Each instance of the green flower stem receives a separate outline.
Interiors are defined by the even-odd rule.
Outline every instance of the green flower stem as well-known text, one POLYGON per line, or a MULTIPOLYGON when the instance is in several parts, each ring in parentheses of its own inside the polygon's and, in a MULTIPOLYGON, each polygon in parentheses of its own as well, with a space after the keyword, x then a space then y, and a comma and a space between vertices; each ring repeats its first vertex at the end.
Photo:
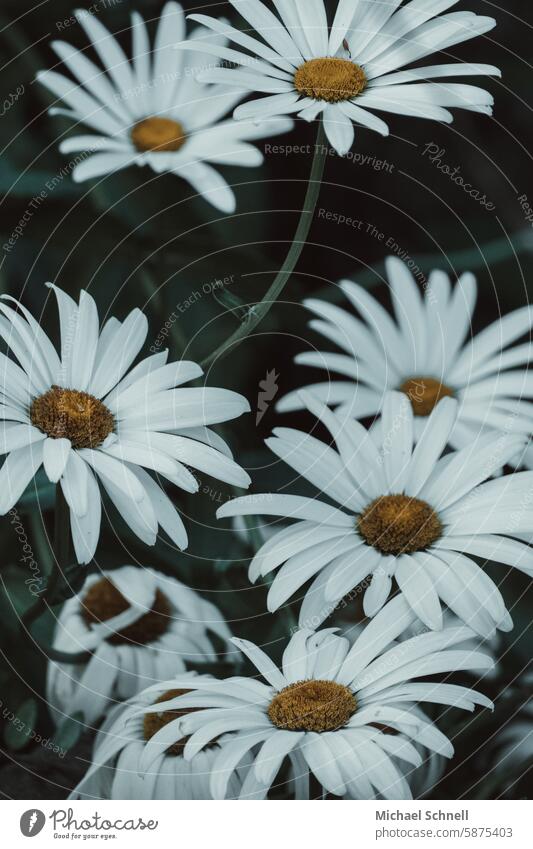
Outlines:
POLYGON ((260 323, 268 313, 279 297, 290 278, 300 257, 306 242, 312 223, 321 186, 323 173, 328 152, 322 120, 319 122, 314 155, 305 199, 299 222, 293 240, 282 267, 261 302, 255 305, 253 309, 249 310, 247 317, 237 329, 224 343, 201 362, 202 367, 206 367, 228 354, 232 347, 247 337, 260 323))
MULTIPOLYGON (((33 623, 54 604, 54 599, 60 580, 64 576, 70 560, 70 530, 69 509, 60 484, 56 485, 54 537, 54 545, 52 553, 52 567, 48 577, 46 590, 21 618, 21 627, 28 632, 33 623)), ((75 664, 83 661, 89 656, 87 652, 82 652, 74 654, 62 652, 50 646, 38 645, 46 656, 58 662, 75 664)))

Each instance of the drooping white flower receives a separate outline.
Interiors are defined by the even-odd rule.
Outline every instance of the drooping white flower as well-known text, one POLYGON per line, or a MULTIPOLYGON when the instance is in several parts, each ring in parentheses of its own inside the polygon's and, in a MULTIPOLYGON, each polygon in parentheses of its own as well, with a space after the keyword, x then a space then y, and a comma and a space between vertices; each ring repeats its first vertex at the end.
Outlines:
MULTIPOLYGON (((403 391, 413 404, 415 440, 426 430, 428 417, 440 399, 447 396, 456 398, 459 404, 457 422, 450 436, 450 443, 457 448, 467 445, 483 430, 522 433, 529 436, 533 430, 530 399, 533 395, 533 375, 529 367, 533 354, 531 336, 533 325, 533 307, 525 306, 499 319, 475 336, 470 335, 477 294, 476 280, 471 273, 462 274, 452 291, 448 275, 441 271, 432 271, 423 297, 407 265, 392 256, 386 264, 394 314, 394 321, 386 309, 359 284, 346 280, 339 284, 350 305, 356 309, 360 318, 342 308, 318 299, 309 299, 303 304, 315 315, 309 326, 338 347, 342 353, 306 352, 295 357, 297 363, 327 370, 329 374, 342 375, 342 380, 333 379, 305 387, 341 414, 361 418, 378 415, 387 389, 403 391), (512 346, 522 337, 526 340, 523 344, 512 346)), ((286 412, 302 408, 300 391, 289 394, 278 403, 277 411, 286 412)), ((527 453, 533 464, 533 447, 527 453)))
POLYGON ((188 664, 214 663, 217 659, 217 650, 212 640, 213 634, 220 640, 220 648, 236 654, 229 642, 231 634, 221 612, 191 589, 175 579, 146 568, 125 566, 117 570, 91 575, 86 581, 82 596, 70 598, 65 604, 58 618, 53 643, 54 648, 69 653, 88 652, 87 661, 76 665, 49 661, 47 673, 47 700, 55 720, 59 723, 67 716, 81 713, 85 722, 91 724, 101 718, 114 703, 128 699, 146 688, 186 670, 188 664))
POLYGON ((340 155, 346 154, 354 141, 354 123, 388 136, 389 127, 374 111, 452 122, 453 117, 446 107, 457 107, 490 115, 494 98, 486 91, 476 86, 446 81, 457 76, 486 75, 500 76, 500 71, 492 65, 453 62, 402 70, 405 66, 489 31, 496 25, 493 18, 462 11, 441 14, 456 4, 457 0, 416 0, 403 4, 401 0, 339 0, 331 27, 323 0, 273 0, 277 15, 259 0, 229 0, 249 27, 236 29, 215 18, 197 13, 191 18, 213 31, 217 39, 202 39, 205 52, 239 67, 210 68, 200 74, 201 81, 234 86, 262 96, 238 107, 234 114, 236 119, 263 121, 275 115, 294 113, 307 121, 322 118, 328 139, 340 155), (236 45, 231 50, 219 41, 221 35, 236 45))
POLYGON ((317 628, 343 598, 361 586, 365 587, 363 605, 366 616, 374 616, 388 599, 395 582, 417 616, 431 629, 442 629, 441 601, 482 637, 491 637, 496 627, 508 631, 513 625, 498 587, 473 560, 473 556, 513 566, 533 577, 532 550, 517 537, 532 530, 533 472, 521 472, 495 480, 486 481, 523 448, 523 437, 486 433, 461 450, 441 456, 456 421, 457 401, 444 397, 431 413, 422 436, 413 450, 414 411, 406 395, 393 391, 384 396, 381 439, 351 418, 341 418, 308 393, 302 400, 330 433, 338 448, 291 428, 277 428, 267 444, 273 452, 319 490, 316 498, 285 494, 256 494, 229 502, 218 509, 218 518, 246 515, 277 516, 294 523, 278 533, 260 548, 249 566, 252 582, 279 569, 268 593, 268 610, 275 611, 314 577, 304 596, 300 614, 301 626, 317 628), (340 506, 332 506, 323 499, 327 498, 340 506))
MULTIPOLYGON (((140 758, 141 770, 150 770, 162 747, 190 735, 184 749, 185 760, 192 759, 222 733, 232 735, 221 747, 212 767, 211 791, 214 798, 225 798, 228 779, 249 752, 254 762, 242 785, 241 798, 265 798, 278 773, 288 759, 292 764, 296 798, 309 798, 309 776, 311 772, 328 793, 359 799, 411 799, 408 781, 396 764, 398 758, 416 767, 423 761, 413 742, 448 758, 454 752, 450 741, 422 713, 417 705, 428 701, 474 711, 475 704, 491 707, 490 700, 474 690, 453 684, 412 680, 463 669, 487 669, 493 662, 488 656, 455 648, 474 633, 466 626, 421 635, 391 647, 391 642, 413 621, 414 614, 402 596, 391 601, 366 627, 354 644, 329 629, 317 632, 303 629, 294 634, 284 651, 281 671, 261 649, 247 640, 233 639, 234 644, 246 654, 266 683, 251 677, 197 681, 192 692, 151 707, 150 711, 198 709, 166 726, 148 742, 140 758)), ((171 687, 185 689, 186 683, 178 676, 171 687)))
POLYGON ((163 8, 152 52, 146 26, 140 14, 133 11, 131 24, 132 56, 131 62, 120 45, 93 13, 83 10, 75 11, 75 17, 87 35, 102 64, 103 69, 95 64, 82 52, 61 41, 52 42, 52 47, 75 79, 76 83, 54 70, 41 71, 36 78, 65 106, 51 108, 50 114, 65 114, 75 122, 89 127, 94 133, 73 136, 61 142, 60 151, 65 154, 87 154, 72 169, 74 181, 82 181, 115 172, 132 165, 149 166, 157 173, 169 172, 187 181, 195 191, 220 210, 231 213, 235 208, 235 194, 215 166, 226 165, 255 167, 261 165, 264 156, 249 142, 291 130, 293 122, 288 118, 274 119, 265 127, 259 128, 250 121, 239 124, 223 117, 242 99, 243 93, 223 85, 207 86, 196 81, 197 72, 213 64, 213 58, 204 52, 202 37, 207 31, 200 27, 190 35, 189 48, 186 52, 176 50, 175 45, 185 37, 185 21, 181 5, 169 1, 163 8))
POLYGON ((247 400, 233 391, 214 388, 184 388, 184 384, 202 376, 202 369, 192 362, 167 363, 168 351, 157 352, 132 367, 146 339, 148 324, 144 314, 135 308, 123 322, 111 317, 100 330, 97 306, 87 291, 81 291, 79 305, 57 286, 52 286, 58 301, 62 348, 59 354, 37 321, 23 305, 4 295, 0 300, 0 334, 19 363, 0 353, 2 401, 0 408, 0 452, 7 455, 0 471, 0 516, 12 508, 42 465, 51 483, 59 482, 70 509, 72 537, 78 562, 87 563, 93 558, 99 538, 101 519, 100 483, 132 532, 148 545, 155 545, 159 525, 179 548, 187 548, 187 535, 180 514, 148 469, 188 492, 195 493, 199 486, 188 466, 237 486, 249 486, 249 477, 233 460, 226 444, 206 426, 234 419, 250 409, 247 400))
MULTIPOLYGON (((209 787, 214 763, 220 749, 217 742, 201 751, 193 759, 185 760, 183 756, 184 741, 175 740, 171 745, 160 747, 158 756, 152 762, 149 770, 141 770, 141 757, 149 740, 162 728, 180 715, 179 710, 166 713, 139 715, 139 710, 156 701, 165 701, 187 692, 207 677, 190 673, 182 675, 183 688, 169 691, 168 684, 157 685, 146 692, 141 692, 127 702, 114 708, 99 731, 95 742, 91 766, 71 795, 71 799, 138 800, 142 799, 173 800, 208 800, 212 798, 209 787)), ((228 788, 228 797, 237 798, 242 784, 237 770, 231 778, 228 788)))

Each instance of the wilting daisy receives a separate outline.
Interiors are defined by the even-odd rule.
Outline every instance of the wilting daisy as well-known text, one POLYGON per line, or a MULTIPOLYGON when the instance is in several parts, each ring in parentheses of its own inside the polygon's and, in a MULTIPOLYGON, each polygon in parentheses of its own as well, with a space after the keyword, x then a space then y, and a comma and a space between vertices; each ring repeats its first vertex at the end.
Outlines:
POLYGON ((249 142, 288 131, 293 127, 288 118, 273 119, 266 127, 260 128, 250 121, 237 124, 223 118, 242 99, 243 93, 223 85, 207 86, 196 81, 197 72, 213 64, 211 56, 203 52, 205 29, 197 29, 190 35, 187 52, 175 50, 175 45, 185 38, 185 22, 182 7, 171 1, 163 9, 152 53, 145 23, 137 12, 132 13, 132 61, 128 59, 121 46, 94 14, 82 9, 74 13, 102 64, 104 70, 64 41, 53 41, 52 47, 77 82, 51 70, 40 72, 37 77, 65 107, 53 107, 49 114, 65 114, 78 124, 86 125, 94 133, 73 136, 61 142, 60 151, 66 154, 85 154, 71 172, 76 182, 118 171, 131 165, 150 166, 156 173, 167 172, 175 174, 190 183, 194 190, 220 210, 231 213, 235 208, 235 194, 213 165, 260 166, 264 156, 249 142))
MULTIPOLYGON (((477 296, 476 280, 471 273, 462 274, 452 291, 448 275, 441 271, 432 271, 423 297, 407 265, 395 258, 388 258, 387 269, 395 320, 362 286, 350 281, 341 281, 340 287, 361 318, 357 318, 342 308, 317 299, 309 299, 303 303, 316 316, 309 326, 338 347, 342 353, 306 352, 297 356, 296 362, 343 376, 342 380, 331 380, 305 387, 341 414, 362 418, 380 413, 386 389, 398 389, 410 399, 413 408, 415 439, 419 438, 426 428, 428 417, 441 397, 455 397, 459 403, 458 420, 449 440, 454 447, 461 447, 472 441, 481 430, 512 431, 529 435, 532 431, 531 402, 523 399, 533 398, 533 375, 528 367, 533 355, 531 336, 533 325, 533 307, 525 306, 496 321, 476 336, 471 337, 471 323, 477 296), (528 341, 513 347, 522 336, 528 341)), ((285 412, 302 408, 300 392, 292 392, 279 402, 278 411, 285 412)))
POLYGON ((339 154, 346 155, 354 140, 354 122, 385 135, 390 132, 387 123, 373 114, 373 110, 451 122, 453 117, 446 107, 458 107, 490 115, 494 98, 486 91, 476 86, 438 81, 449 77, 479 75, 501 75, 493 65, 454 62, 400 70, 409 64, 487 32, 495 26, 495 19, 468 12, 440 13, 455 5, 458 0, 415 0, 402 6, 402 0, 339 0, 331 27, 323 0, 297 3, 292 0, 273 0, 278 16, 259 0, 230 0, 251 30, 236 29, 217 19, 200 14, 190 16, 213 31, 218 39, 202 40, 203 50, 238 67, 211 68, 199 74, 202 81, 235 86, 248 92, 266 95, 239 106, 234 113, 236 119, 262 121, 274 115, 293 113, 308 121, 321 117, 329 141, 339 154), (228 49, 219 39, 221 35, 230 39, 239 49, 228 49))
MULTIPOLYGON (((189 673, 182 676, 183 688, 168 690, 168 683, 151 688, 148 693, 143 692, 113 710, 97 735, 91 764, 86 774, 71 795, 70 799, 89 798, 124 800, 150 799, 185 800, 207 800, 212 798, 209 787, 214 763, 220 749, 217 740, 188 761, 182 756, 186 740, 176 740, 171 745, 159 747, 159 753, 147 771, 141 769, 140 760, 147 744, 159 731, 182 714, 180 709, 163 713, 139 715, 139 710, 155 702, 162 703, 190 691, 197 683, 208 678, 189 673)), ((239 795, 241 787, 240 775, 236 772, 232 775, 228 788, 228 796, 233 799, 239 795)))
POLYGON ((319 490, 318 499, 288 494, 257 494, 227 503, 218 510, 218 518, 255 514, 277 516, 295 523, 279 532, 260 548, 250 565, 250 580, 268 576, 281 566, 268 593, 268 609, 274 612, 313 577, 299 613, 301 626, 316 628, 348 594, 364 592, 363 606, 366 616, 374 616, 388 599, 394 580, 417 616, 431 629, 442 628, 441 600, 481 636, 490 637, 496 627, 508 631, 513 625, 497 586, 473 560, 475 556, 514 566, 533 577, 533 555, 525 542, 511 538, 532 529, 533 472, 523 472, 482 483, 520 451, 524 441, 519 436, 486 434, 462 450, 441 456, 455 422, 458 402, 446 397, 433 410, 423 434, 413 451, 413 409, 406 395, 392 391, 385 396, 382 418, 382 442, 376 445, 375 436, 352 418, 342 419, 310 395, 302 396, 307 407, 331 433, 338 450, 312 436, 293 429, 277 428, 267 444, 273 452, 319 490), (327 497, 340 506, 332 506, 321 498, 327 497))
POLYGON ((47 700, 55 718, 60 723, 66 716, 81 712, 86 723, 93 723, 105 713, 113 702, 125 700, 149 686, 165 680, 186 669, 188 663, 199 665, 217 661, 217 650, 212 640, 212 636, 218 637, 220 650, 236 651, 229 643, 231 634, 222 614, 215 606, 175 579, 146 568, 125 566, 117 570, 91 575, 86 581, 82 596, 68 599, 58 618, 53 645, 57 649, 70 653, 87 651, 87 662, 76 665, 49 662, 47 678, 47 700))
POLYGON ((249 410, 248 402, 235 392, 214 388, 183 388, 183 384, 201 377, 202 369, 193 362, 167 363, 168 350, 152 355, 131 368, 144 343, 149 328, 141 310, 134 309, 123 322, 111 317, 100 330, 96 303, 86 291, 81 292, 79 304, 56 286, 52 286, 58 301, 61 335, 60 355, 27 308, 5 295, 0 301, 0 333, 19 364, 0 353, 2 400, 0 407, 1 453, 8 455, 0 471, 0 516, 13 507, 42 464, 51 483, 59 482, 70 510, 72 536, 78 562, 87 563, 93 558, 99 537, 101 517, 99 481, 126 523, 147 545, 155 545, 159 525, 179 548, 187 547, 187 533, 177 510, 147 468, 188 492, 195 493, 199 486, 188 466, 236 486, 249 486, 249 477, 232 459, 226 444, 206 427, 238 417, 249 410), (8 305, 10 300, 19 311, 8 305))
MULTIPOLYGON (((266 683, 253 678, 237 677, 225 680, 199 679, 190 693, 151 707, 150 711, 193 710, 167 725, 148 742, 141 756, 141 769, 150 771, 162 747, 188 736, 183 757, 193 760, 199 752, 223 734, 234 735, 222 745, 212 767, 211 793, 216 799, 225 797, 228 780, 247 753, 253 753, 253 764, 244 781, 240 797, 265 797, 287 759, 292 762, 297 798, 309 797, 308 779, 311 772, 327 793, 355 798, 411 799, 408 782, 396 764, 397 758, 417 767, 422 759, 411 740, 447 758, 454 752, 450 741, 414 706, 427 701, 473 711, 476 704, 491 707, 490 701, 474 690, 453 684, 422 681, 413 684, 412 679, 466 669, 485 669, 493 663, 488 656, 454 648, 473 633, 465 626, 436 633, 426 633, 391 647, 391 642, 410 624, 414 615, 404 598, 398 596, 368 625, 353 645, 330 629, 317 632, 305 629, 295 632, 284 651, 281 671, 261 649, 247 640, 233 639, 234 644, 246 654, 266 683)), ((185 688, 187 683, 178 676, 172 687, 185 688)))

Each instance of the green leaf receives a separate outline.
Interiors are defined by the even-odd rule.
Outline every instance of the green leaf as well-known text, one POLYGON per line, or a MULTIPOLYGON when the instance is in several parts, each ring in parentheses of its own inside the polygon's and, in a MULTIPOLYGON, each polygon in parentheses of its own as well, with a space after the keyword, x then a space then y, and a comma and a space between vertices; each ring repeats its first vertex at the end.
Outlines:
POLYGON ((4 732, 4 738, 7 745, 12 751, 18 751, 24 748, 30 742, 37 718, 38 710, 37 702, 32 697, 23 702, 14 713, 14 716, 8 715, 4 732))
POLYGON ((53 193, 60 198, 76 196, 80 194, 79 186, 72 181, 69 174, 59 171, 55 173, 31 168, 24 172, 13 166, 3 157, 0 161, 0 190, 2 194, 11 197, 31 199, 37 209, 39 204, 44 202, 53 193))

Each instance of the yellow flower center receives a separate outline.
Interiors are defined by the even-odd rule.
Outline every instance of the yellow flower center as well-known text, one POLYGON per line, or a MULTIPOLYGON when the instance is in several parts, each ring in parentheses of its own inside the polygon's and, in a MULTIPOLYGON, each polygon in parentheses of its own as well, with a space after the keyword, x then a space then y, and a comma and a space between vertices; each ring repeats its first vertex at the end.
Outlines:
POLYGON ((358 518, 358 530, 367 544, 386 554, 398 555, 427 549, 440 538, 443 528, 439 516, 425 501, 400 494, 379 497, 369 504, 358 518))
POLYGON ((307 680, 290 685, 276 694, 268 708, 268 715, 273 724, 280 729, 295 731, 323 732, 336 730, 344 726, 355 712, 357 707, 356 698, 352 691, 345 686, 332 681, 322 680, 307 680))
POLYGON ((358 96, 364 89, 367 83, 367 78, 363 68, 348 59, 326 57, 312 59, 303 63, 295 72, 294 83, 296 90, 301 94, 308 97, 333 103, 350 100, 358 96))
MULTIPOLYGON (((165 726, 171 722, 190 713, 195 712, 199 708, 190 708, 186 709, 175 709, 159 713, 149 713, 144 715, 143 727, 144 737, 147 742, 159 731, 165 726)), ((182 689, 176 689, 167 691, 154 703, 159 704, 189 693, 192 690, 182 689)), ((166 751, 166 755, 173 755, 178 756, 182 755, 186 744, 189 737, 184 737, 170 746, 166 751)))
POLYGON ((137 151, 142 152, 154 151, 159 152, 174 152, 180 150, 188 138, 182 124, 171 119, 153 116, 142 120, 135 125, 131 131, 131 139, 137 151))
POLYGON ((429 415, 441 399, 445 397, 454 397, 454 391, 449 387, 434 378, 428 377, 413 377, 403 382, 398 390, 407 395, 411 402, 414 415, 424 417, 429 415))
MULTIPOLYGON (((115 644, 132 643, 144 645, 153 642, 167 631, 170 622, 171 608, 168 599, 160 590, 156 590, 153 606, 150 610, 136 621, 119 632, 109 634, 108 641, 115 644)), ((102 578, 91 586, 85 595, 82 602, 83 609, 82 614, 86 624, 105 622, 128 609, 129 603, 115 586, 109 578, 102 578)))
POLYGON ((33 425, 52 438, 69 438, 74 448, 98 448, 115 428, 115 417, 101 401, 88 393, 70 389, 65 389, 54 385, 45 393, 33 400, 30 409, 30 418, 33 425))

